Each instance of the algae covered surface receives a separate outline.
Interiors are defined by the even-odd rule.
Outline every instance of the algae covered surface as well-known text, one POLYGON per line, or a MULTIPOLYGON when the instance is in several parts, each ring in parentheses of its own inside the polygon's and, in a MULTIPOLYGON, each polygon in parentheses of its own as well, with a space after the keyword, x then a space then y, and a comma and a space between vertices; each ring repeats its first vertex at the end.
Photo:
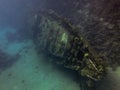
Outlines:
POLYGON ((76 28, 64 19, 60 18, 58 15, 53 12, 49 12, 41 11, 41 13, 40 11, 35 19, 35 22, 33 26, 33 40, 34 40, 37 47, 37 49, 39 52, 43 52, 46 54, 48 54, 48 57, 51 56, 57 60, 52 61, 55 63, 62 65, 62 66, 75 71, 79 74, 79 78, 80 77, 82 76, 86 78, 87 76, 86 84, 88 84, 88 87, 94 86, 91 84, 94 82, 100 81, 103 77, 104 78, 106 71, 105 62, 94 54, 92 48, 85 38, 80 33, 79 29, 76 28), (61 38, 62 36, 62 40, 61 38))

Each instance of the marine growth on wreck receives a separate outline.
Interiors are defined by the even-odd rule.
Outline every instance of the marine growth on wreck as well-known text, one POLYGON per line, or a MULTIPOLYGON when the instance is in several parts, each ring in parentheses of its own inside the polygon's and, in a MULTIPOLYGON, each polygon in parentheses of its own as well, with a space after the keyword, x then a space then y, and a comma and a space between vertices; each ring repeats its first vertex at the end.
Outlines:
POLYGON ((76 27, 72 25, 65 19, 59 16, 55 13, 53 12, 49 12, 41 11, 36 15, 34 19, 34 23, 33 28, 32 26, 34 40, 37 47, 38 51, 42 51, 46 54, 51 56, 54 58, 58 58, 54 61, 56 64, 60 64, 63 66, 67 68, 75 71, 78 72, 79 75, 86 78, 86 83, 89 85, 87 86, 91 86, 91 82, 97 82, 104 78, 106 71, 105 67, 104 62, 102 59, 95 55, 92 48, 89 44, 88 42, 80 32, 80 30, 76 28, 76 27))

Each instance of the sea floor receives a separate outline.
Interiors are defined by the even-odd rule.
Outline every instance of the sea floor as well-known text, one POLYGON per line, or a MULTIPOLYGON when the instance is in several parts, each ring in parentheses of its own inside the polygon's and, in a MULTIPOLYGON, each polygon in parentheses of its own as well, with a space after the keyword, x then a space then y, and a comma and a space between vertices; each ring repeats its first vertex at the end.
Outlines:
POLYGON ((13 57, 19 54, 19 56, 18 60, 15 61, 15 63, 4 70, 2 71, 1 69, 0 78, 0 90, 80 90, 80 86, 79 83, 75 82, 71 76, 66 74, 66 73, 56 68, 52 63, 47 60, 48 58, 41 54, 38 55, 37 51, 35 50, 35 46, 32 41, 33 40, 24 40, 19 42, 19 39, 18 41, 14 40, 7 40, 11 38, 10 36, 9 38, 5 35, 7 35, 10 33, 15 34, 13 33, 17 34, 15 29, 13 28, 9 28, 0 28, 0 49, 1 49, 8 54, 13 57))
MULTIPOLYGON (((1 70, 0 68, 0 90, 81 90, 80 88, 80 84, 76 82, 72 76, 73 75, 68 74, 62 70, 61 70, 57 68, 48 60, 49 58, 44 56, 43 54, 38 54, 35 48, 35 46, 32 40, 28 39, 20 41, 19 40, 15 40, 11 37, 13 36, 9 36, 9 33, 13 33, 10 35, 15 35, 17 30, 13 28, 9 27, 5 28, 0 28, 0 50, 1 48, 4 52, 13 57, 16 56, 18 56, 17 60, 10 66, 4 70, 1 70), (13 39, 10 39, 11 38, 13 39)), ((115 71, 110 71, 107 78, 103 81, 105 82, 99 86, 98 90, 120 90, 120 68, 119 68, 115 71)))

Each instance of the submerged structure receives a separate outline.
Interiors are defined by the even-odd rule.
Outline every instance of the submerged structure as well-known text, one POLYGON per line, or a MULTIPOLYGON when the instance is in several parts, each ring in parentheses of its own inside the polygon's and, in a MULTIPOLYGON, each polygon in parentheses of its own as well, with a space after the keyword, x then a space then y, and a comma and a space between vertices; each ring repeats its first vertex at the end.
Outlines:
POLYGON ((96 82, 104 78, 106 71, 104 61, 96 55, 95 54, 93 51, 93 50, 85 38, 83 37, 78 29, 72 25, 65 19, 64 19, 53 12, 46 12, 42 11, 44 12, 39 12, 36 16, 35 14, 34 21, 33 29, 34 39, 35 43, 37 46, 38 51, 42 51, 48 55, 49 56, 51 56, 56 59, 53 62, 57 63, 55 64, 60 64, 67 68, 71 69, 77 72, 78 72, 79 75, 86 78, 86 82, 90 87, 92 82, 96 82))

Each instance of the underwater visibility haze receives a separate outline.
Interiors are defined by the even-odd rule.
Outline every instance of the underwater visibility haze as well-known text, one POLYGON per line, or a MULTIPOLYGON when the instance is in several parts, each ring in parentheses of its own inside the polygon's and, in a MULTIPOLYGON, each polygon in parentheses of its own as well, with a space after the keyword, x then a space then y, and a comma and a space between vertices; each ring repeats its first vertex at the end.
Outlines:
POLYGON ((120 0, 84 0, 33 0, 0 0, 0 90, 120 90, 120 0))

